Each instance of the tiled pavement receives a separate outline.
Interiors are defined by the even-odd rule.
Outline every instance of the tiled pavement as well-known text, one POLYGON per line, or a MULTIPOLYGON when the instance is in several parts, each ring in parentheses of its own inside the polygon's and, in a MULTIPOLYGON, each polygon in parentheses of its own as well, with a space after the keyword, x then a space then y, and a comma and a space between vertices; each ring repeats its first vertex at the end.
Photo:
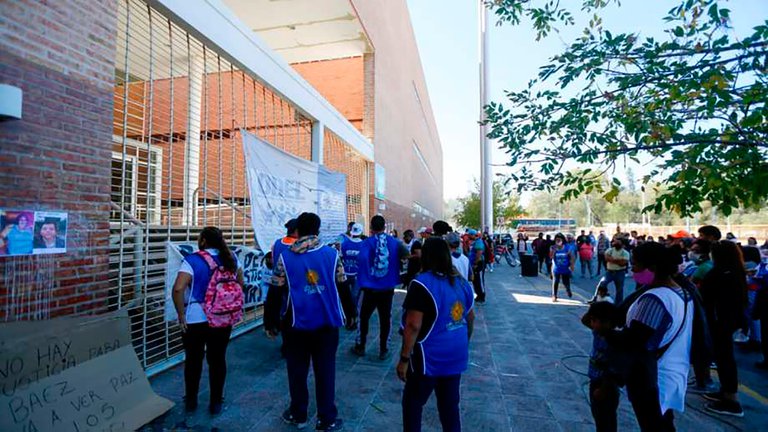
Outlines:
MULTIPOLYGON (((462 416, 464 431, 592 431, 594 427, 586 398, 585 377, 568 370, 586 371, 586 359, 591 343, 591 334, 578 322, 586 307, 581 301, 591 294, 595 281, 576 278, 576 298, 553 304, 549 301, 549 280, 544 277, 526 278, 519 277, 519 268, 502 267, 487 275, 488 303, 476 306, 477 320, 471 346, 471 366, 462 379, 462 416)), ((203 383, 200 408, 197 414, 186 417, 181 402, 170 412, 146 427, 146 431, 183 430, 198 431, 289 431, 294 429, 283 424, 278 416, 288 404, 286 368, 279 355, 279 344, 266 339, 261 331, 257 330, 233 340, 228 352, 229 375, 227 379, 225 412, 213 419, 206 413, 207 388, 203 383)), ((395 355, 387 361, 378 361, 375 351, 360 359, 351 355, 349 351, 354 342, 354 333, 343 331, 337 359, 337 404, 348 431, 394 432, 402 429, 400 401, 402 385, 394 373, 395 355)), ((740 372, 743 381, 758 397, 740 396, 748 413, 744 419, 725 419, 729 424, 703 413, 703 402, 698 396, 689 395, 687 411, 677 419, 678 430, 699 432, 740 430, 749 431, 768 430, 768 404, 760 395, 768 395, 768 375, 754 371, 750 366, 758 357, 754 354, 739 354, 740 372)), ((179 403, 183 394, 182 366, 154 377, 152 384, 157 393, 179 403)), ((622 396, 619 413, 620 431, 638 430, 628 401, 622 396)), ((423 420, 424 432, 441 430, 433 397, 425 408, 423 420)), ((397 353, 401 338, 395 334, 390 343, 391 352, 397 353)), ((396 304, 401 303, 403 294, 397 294, 396 304)), ((372 340, 369 346, 376 347, 378 341, 372 340)), ((310 396, 314 393, 310 376, 310 396)), ((310 413, 315 411, 311 402, 310 413)))

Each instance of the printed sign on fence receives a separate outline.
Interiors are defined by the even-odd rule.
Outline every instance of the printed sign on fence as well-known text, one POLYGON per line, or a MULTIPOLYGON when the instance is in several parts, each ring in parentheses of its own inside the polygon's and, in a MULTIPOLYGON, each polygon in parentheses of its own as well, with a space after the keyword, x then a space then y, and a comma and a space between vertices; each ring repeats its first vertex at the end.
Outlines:
MULTIPOLYGON (((264 254, 261 250, 239 245, 229 246, 237 258, 243 271, 244 281, 244 293, 245 307, 259 305, 265 301, 268 287, 267 282, 271 273, 264 262, 264 254)), ((166 246, 167 256, 165 292, 165 321, 177 321, 177 315, 172 298, 173 285, 183 261, 186 256, 198 251, 197 243, 177 243, 167 242, 166 246)))
POLYGON ((340 235, 346 231, 347 220, 346 189, 346 175, 328 170, 319 164, 291 155, 243 130, 243 143, 251 206, 251 219, 257 240, 262 249, 270 248, 275 240, 282 238, 285 234, 284 224, 289 220, 296 217, 303 212, 314 212, 320 216, 322 223, 320 231, 321 242, 328 243, 336 241, 340 235))

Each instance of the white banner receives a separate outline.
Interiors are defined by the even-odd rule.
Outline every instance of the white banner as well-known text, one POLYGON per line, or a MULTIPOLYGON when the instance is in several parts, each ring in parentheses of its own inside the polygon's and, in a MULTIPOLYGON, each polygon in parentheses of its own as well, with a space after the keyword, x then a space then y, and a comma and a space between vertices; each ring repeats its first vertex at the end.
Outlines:
POLYGON ((346 175, 330 171, 316 163, 299 158, 283 151, 262 140, 255 135, 242 131, 244 150, 251 203, 251 217, 258 244, 263 249, 268 250, 276 240, 285 235, 284 223, 304 212, 313 212, 319 215, 322 221, 320 236, 324 243, 334 242, 346 230, 347 220, 346 191, 346 175))
MULTIPOLYGON (((229 247, 237 258, 242 267, 245 285, 244 284, 245 307, 263 304, 266 299, 267 283, 272 271, 267 269, 263 259, 264 255, 262 251, 245 246, 238 245, 229 247)), ((177 321, 177 316, 172 298, 173 285, 183 261, 184 257, 197 251, 198 247, 196 243, 178 243, 166 242, 167 256, 165 294, 165 321, 177 321)))

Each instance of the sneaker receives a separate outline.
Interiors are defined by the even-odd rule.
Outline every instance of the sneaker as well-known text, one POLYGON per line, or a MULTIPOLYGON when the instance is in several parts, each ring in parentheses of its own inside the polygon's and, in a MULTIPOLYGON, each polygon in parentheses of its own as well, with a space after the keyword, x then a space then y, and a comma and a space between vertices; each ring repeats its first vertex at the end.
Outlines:
POLYGON ((759 369, 766 370, 768 370, 768 361, 764 360, 765 361, 757 362, 755 363, 755 367, 759 369))
POLYGON ((211 402, 209 406, 209 413, 212 415, 218 415, 222 412, 223 408, 223 403, 221 402, 211 402))
MULTIPOLYGON (((709 382, 709 383, 702 385, 695 384, 688 387, 688 391, 691 393, 704 395, 711 394, 719 394, 717 385, 713 382, 709 382)), ((711 399, 707 398, 710 400, 714 400, 716 399, 711 399)))
POLYGON ((388 358, 390 351, 387 349, 383 349, 385 350, 381 350, 378 358, 382 361, 386 360, 388 358))
POLYGON ((363 345, 357 344, 351 349, 352 353, 357 356, 361 357, 365 355, 365 348, 363 345))
POLYGON ((700 395, 705 399, 714 402, 719 402, 724 400, 724 399, 721 392, 717 391, 715 392, 704 393, 700 395))
POLYGON ((307 427, 307 423, 306 419, 300 420, 292 414, 291 415, 290 409, 286 409, 281 416, 281 419, 287 424, 295 426, 299 430, 303 429, 307 427))
POLYGON ((189 398, 185 396, 184 398, 185 406, 185 412, 190 413, 195 412, 198 406, 198 402, 197 398, 189 398))
POLYGON ((343 428, 343 422, 341 419, 337 419, 331 422, 325 422, 318 420, 316 424, 315 430, 320 431, 341 431, 343 428))
POLYGON ((553 303, 557 302, 558 298, 555 296, 552 297, 552 301, 553 303))
POLYGON ((568 297, 571 298, 573 297, 573 295, 571 291, 569 289, 567 292, 568 297))
POLYGON ((709 403, 706 405, 706 409, 711 412, 724 415, 728 415, 738 417, 744 417, 744 412, 740 403, 735 401, 725 400, 721 400, 721 401, 709 403))
POLYGON ((738 344, 741 344, 749 342, 749 338, 742 330, 738 330, 734 332, 733 337, 733 341, 738 344))

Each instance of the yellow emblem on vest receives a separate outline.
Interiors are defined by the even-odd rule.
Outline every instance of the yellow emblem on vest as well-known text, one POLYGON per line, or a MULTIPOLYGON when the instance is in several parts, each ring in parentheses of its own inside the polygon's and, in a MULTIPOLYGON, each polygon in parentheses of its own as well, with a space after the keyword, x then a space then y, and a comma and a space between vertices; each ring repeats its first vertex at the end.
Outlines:
POLYGON ((306 274, 306 279, 308 284, 311 285, 317 285, 319 282, 319 276, 317 272, 313 270, 308 270, 306 274))
POLYGON ((456 301, 453 305, 451 309, 451 316, 454 322, 457 322, 463 319, 464 310, 464 306, 460 301, 456 301))

